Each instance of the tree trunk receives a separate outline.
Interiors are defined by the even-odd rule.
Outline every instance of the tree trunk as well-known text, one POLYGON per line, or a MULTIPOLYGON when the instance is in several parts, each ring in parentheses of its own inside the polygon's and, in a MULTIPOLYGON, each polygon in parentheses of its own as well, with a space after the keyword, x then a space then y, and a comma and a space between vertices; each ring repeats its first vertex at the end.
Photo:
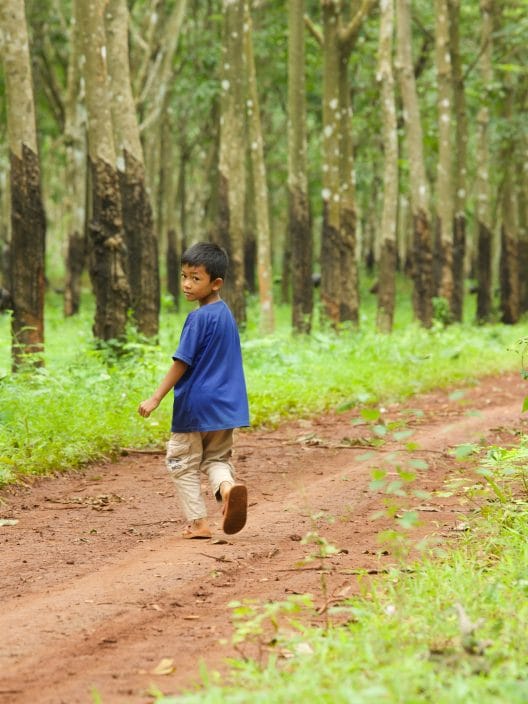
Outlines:
POLYGON ((87 184, 86 125, 84 114, 84 89, 81 77, 80 54, 81 28, 75 14, 75 4, 72 10, 72 18, 70 28, 70 44, 71 48, 68 67, 67 88, 65 104, 66 176, 66 223, 68 235, 67 251, 65 265, 64 313, 67 317, 78 313, 80 308, 81 279, 86 263, 87 246, 86 238, 87 184))
POLYGON ((456 168, 454 172, 454 213, 453 236, 453 295, 451 305, 451 313, 454 321, 461 322, 463 318, 466 240, 466 216, 465 212, 467 195, 467 160, 468 126, 465 93, 464 78, 459 43, 460 0, 448 0, 448 6, 450 18, 450 50, 452 70, 453 96, 456 129, 455 142, 456 168))
POLYGON ((338 17, 336 3, 327 1, 323 5, 323 151, 322 178, 323 216, 321 246, 321 298, 324 313, 334 326, 339 322, 340 286, 340 277, 336 276, 336 266, 340 259, 339 232, 339 113, 339 65, 340 57, 338 39, 338 17))
MULTIPOLYGON (((501 150, 501 170, 503 177, 501 188, 501 213, 502 217, 501 236, 500 279, 500 306, 502 323, 513 324, 518 322, 520 314, 519 265, 519 254, 516 211, 517 207, 514 184, 512 154, 515 154, 515 140, 509 132, 504 138, 501 150)), ((511 77, 507 76, 503 84, 506 95, 504 99, 502 116, 505 125, 511 125, 513 120, 514 90, 512 84, 511 77)))
POLYGON ((438 252, 438 258, 440 262, 440 275, 438 296, 446 300, 451 311, 453 296, 453 202, 451 133, 452 117, 452 89, 451 62, 449 50, 449 20, 447 0, 435 0, 435 17, 436 21, 435 36, 435 57, 437 80, 438 151, 436 189, 436 209, 440 248, 438 252))
POLYGON ((244 116, 243 61, 244 53, 243 48, 244 0, 223 0, 224 30, 222 53, 223 74, 222 79, 220 151, 219 156, 219 234, 222 245, 227 249, 230 259, 230 266, 224 290, 226 299, 232 310, 238 325, 244 325, 246 320, 246 309, 244 291, 244 240, 245 178, 245 129, 244 116))
MULTIPOLYGON (((182 231, 176 207, 176 199, 174 193, 174 156, 171 117, 167 110, 163 117, 160 126, 160 144, 159 193, 159 210, 158 217, 160 237, 165 237, 166 241, 165 257, 166 277, 166 288, 172 298, 175 308, 179 309, 181 279, 180 272, 180 254, 182 242, 182 231)), ((184 160, 185 155, 180 154, 178 186, 184 178, 185 164, 184 160)))
POLYGON ((357 326, 359 322, 359 286, 356 247, 357 242, 356 237, 357 219, 354 174, 355 170, 352 141, 352 110, 350 102, 350 87, 348 77, 348 60, 350 53, 350 48, 341 44, 340 48, 339 77, 339 167, 339 211, 340 282, 339 322, 349 322, 357 326))
POLYGON ((323 221, 321 247, 321 296, 324 312, 333 325, 337 325, 343 319, 358 321, 357 267, 355 255, 356 225, 356 210, 353 183, 353 161, 350 132, 350 121, 349 88, 347 80, 347 67, 350 55, 363 20, 374 4, 374 0, 364 0, 349 24, 343 24, 342 4, 336 0, 322 0, 323 24, 323 172, 323 221), (337 264, 339 262, 340 276, 335 275, 337 264))
POLYGON ((103 16, 105 0, 76 0, 76 14, 83 29, 84 76, 86 88, 86 103, 88 122, 88 149, 92 188, 92 219, 89 225, 90 245, 90 273, 96 301, 96 309, 93 330, 94 336, 100 340, 121 339, 125 336, 128 310, 130 302, 130 291, 126 274, 126 251, 122 218, 121 198, 112 129, 112 122, 107 85, 106 49, 103 16))
POLYGON ((256 232, 258 288, 259 296, 259 329, 262 334, 271 334, 274 329, 274 321, 271 254, 271 241, 269 219, 269 202, 259 102, 252 39, 253 27, 249 7, 246 0, 245 9, 244 34, 244 46, 247 77, 247 118, 250 156, 254 195, 254 205, 256 232))
POLYGON ((476 206, 478 239, 477 248, 477 260, 476 275, 478 284, 476 317, 478 322, 482 323, 490 320, 492 303, 492 224, 491 201, 489 177, 489 165, 490 161, 489 148, 490 93, 493 79, 492 58, 493 18, 493 0, 480 0, 480 7, 482 20, 481 39, 482 50, 479 62, 483 88, 483 93, 481 97, 481 107, 477 115, 477 149, 476 206))
POLYGON ((137 119, 134 99, 132 95, 129 67, 128 32, 128 12, 126 0, 107 0, 105 19, 108 53, 108 63, 111 91, 112 120, 121 194, 124 230, 127 250, 128 277, 131 295, 131 305, 135 322, 139 331, 148 337, 156 337, 159 327, 160 291, 157 240, 154 233, 152 210, 146 188, 144 160, 137 119))
POLYGON ((2 32, 4 69, 7 110, 7 134, 9 146, 10 172, 11 224, 10 271, 10 292, 13 306, 12 329, 12 359, 14 371, 27 359, 27 355, 36 355, 28 360, 35 365, 41 365, 44 339, 45 249, 46 224, 41 192, 40 173, 29 47, 24 3, 17 0, 3 0, 0 10, 0 28, 2 32))
POLYGON ((432 323, 432 269, 431 224, 429 205, 429 189, 426 175, 423 148, 423 138, 411 51, 411 29, 409 0, 396 0, 397 16, 398 67, 405 121, 410 177, 411 212, 413 227, 411 255, 412 276, 414 281, 413 304, 416 316, 423 326, 430 327, 432 323))
POLYGON ((378 67, 377 78, 381 91, 381 108, 383 128, 384 173, 383 182, 383 204, 381 220, 381 251, 379 260, 377 326, 379 332, 390 333, 393 325, 395 302, 395 276, 397 255, 396 238, 398 211, 398 141, 392 54, 394 26, 394 0, 380 0, 381 19, 378 56, 378 67))
MULTIPOLYGON (((517 169, 517 179, 518 226, 519 240, 519 286, 520 314, 528 312, 528 168, 525 167, 528 162, 528 138, 524 133, 522 140, 517 169)), ((520 108, 522 114, 526 114, 528 92, 525 85, 525 89, 520 108)))
POLYGON ((311 329, 313 306, 312 264, 313 251, 308 190, 305 79, 305 49, 303 20, 305 8, 305 0, 291 0, 288 4, 288 236, 291 246, 292 327, 296 333, 309 334, 311 329))

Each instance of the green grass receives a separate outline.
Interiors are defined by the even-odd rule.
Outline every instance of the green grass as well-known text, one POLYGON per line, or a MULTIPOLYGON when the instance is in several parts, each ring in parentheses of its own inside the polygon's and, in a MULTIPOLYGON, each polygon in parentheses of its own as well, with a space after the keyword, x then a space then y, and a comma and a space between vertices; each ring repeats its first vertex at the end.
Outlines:
MULTIPOLYGON (((176 315, 165 302, 162 314, 159 346, 148 345, 132 334, 123 356, 94 347, 91 332, 93 310, 87 295, 79 317, 63 319, 61 297, 51 293, 47 299, 45 367, 34 373, 10 373, 9 343, 0 348, 0 485, 24 475, 49 473, 74 467, 118 452, 121 447, 162 447, 169 431, 171 406, 169 397, 149 420, 141 419, 136 412, 139 401, 151 394, 167 370, 189 307, 176 315)), ((389 336, 375 333, 375 298, 366 301, 359 330, 343 329, 339 334, 316 325, 310 338, 294 337, 290 330, 289 307, 277 306, 277 333, 266 338, 259 335, 255 302, 249 306, 249 322, 242 341, 253 426, 274 425, 287 418, 312 415, 329 409, 361 406, 401 398, 439 386, 476 383, 479 376, 519 367, 519 357, 508 348, 528 331, 528 322, 513 328, 501 325, 477 327, 468 324, 425 330, 413 322, 405 290, 399 304, 394 333, 389 336)), ((9 341, 9 319, 0 315, 0 339, 9 341)))
POLYGON ((305 619, 299 616, 300 595, 280 604, 236 606, 234 642, 263 640, 266 618, 274 636, 274 650, 265 662, 237 660, 224 684, 216 672, 203 672, 204 688, 173 698, 160 694, 156 704, 233 704, 238 703, 287 704, 296 701, 320 704, 520 704, 528 701, 528 580, 526 570, 528 562, 528 505, 527 476, 528 444, 517 450, 505 452, 493 447, 483 463, 508 499, 499 501, 491 488, 482 510, 469 520, 470 530, 443 557, 418 562, 411 573, 396 569, 370 586, 359 596, 342 602, 330 618, 348 616, 348 625, 318 628, 302 625, 314 619, 305 597, 305 619))

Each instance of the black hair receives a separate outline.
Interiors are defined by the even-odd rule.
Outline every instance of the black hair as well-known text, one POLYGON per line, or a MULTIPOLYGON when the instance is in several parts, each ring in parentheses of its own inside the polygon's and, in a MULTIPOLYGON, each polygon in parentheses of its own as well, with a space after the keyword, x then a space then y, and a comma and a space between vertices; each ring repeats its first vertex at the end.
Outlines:
POLYGON ((225 279, 229 261, 227 253, 223 248, 213 243, 203 242, 199 242, 186 249, 181 258, 181 265, 187 265, 196 267, 203 266, 205 270, 209 275, 212 281, 218 278, 225 279))

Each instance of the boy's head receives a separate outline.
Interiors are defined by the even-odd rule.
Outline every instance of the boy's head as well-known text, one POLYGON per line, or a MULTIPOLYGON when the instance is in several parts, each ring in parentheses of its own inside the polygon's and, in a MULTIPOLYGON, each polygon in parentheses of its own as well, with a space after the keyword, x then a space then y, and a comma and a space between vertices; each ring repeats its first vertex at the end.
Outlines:
POLYGON ((229 261, 226 251, 221 247, 213 243, 199 242, 186 249, 181 258, 181 266, 186 265, 194 267, 202 266, 210 277, 211 281, 218 279, 225 279, 229 261))

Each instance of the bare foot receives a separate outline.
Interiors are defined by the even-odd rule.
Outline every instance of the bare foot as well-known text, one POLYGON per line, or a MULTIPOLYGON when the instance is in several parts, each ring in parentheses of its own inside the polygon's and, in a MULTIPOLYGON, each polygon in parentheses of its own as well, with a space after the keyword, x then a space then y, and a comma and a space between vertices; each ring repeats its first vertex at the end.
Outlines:
POLYGON ((186 539, 208 539, 212 537, 212 536, 207 519, 197 519, 193 521, 186 527, 181 536, 186 539))

